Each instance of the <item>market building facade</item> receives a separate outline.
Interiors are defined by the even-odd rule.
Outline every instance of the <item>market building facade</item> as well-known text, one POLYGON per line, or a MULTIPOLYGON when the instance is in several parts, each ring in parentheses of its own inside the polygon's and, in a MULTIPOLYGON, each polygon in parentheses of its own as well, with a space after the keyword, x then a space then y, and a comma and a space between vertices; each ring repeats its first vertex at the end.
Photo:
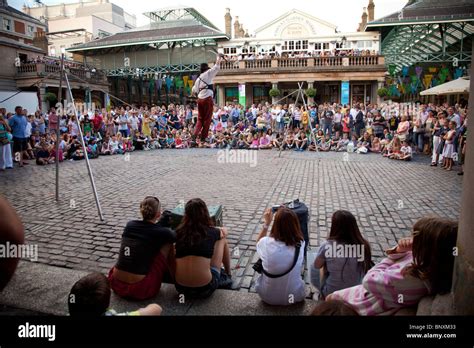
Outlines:
MULTIPOLYGON (((353 102, 376 102, 377 90, 384 81, 386 70, 383 57, 379 55, 381 38, 377 32, 356 31, 351 33, 342 33, 332 24, 297 10, 292 10, 260 28, 250 36, 237 19, 233 22, 229 9, 225 15, 225 33, 192 7, 174 7, 144 13, 150 20, 150 24, 76 46, 68 50, 75 58, 106 72, 111 84, 110 92, 129 103, 143 104, 154 104, 172 102, 184 102, 189 95, 193 82, 197 78, 200 64, 214 61, 216 52, 225 54, 229 61, 223 63, 215 82, 217 103, 222 104, 229 102, 241 102, 247 106, 254 103, 271 102, 270 89, 278 89, 282 103, 290 103, 292 98, 284 98, 297 88, 298 83, 303 83, 305 89, 313 89, 317 91, 314 98, 308 98, 308 102, 334 101, 349 104, 353 102)), ((374 16, 374 5, 370 0, 368 13, 364 10, 361 22, 365 25, 374 16)))

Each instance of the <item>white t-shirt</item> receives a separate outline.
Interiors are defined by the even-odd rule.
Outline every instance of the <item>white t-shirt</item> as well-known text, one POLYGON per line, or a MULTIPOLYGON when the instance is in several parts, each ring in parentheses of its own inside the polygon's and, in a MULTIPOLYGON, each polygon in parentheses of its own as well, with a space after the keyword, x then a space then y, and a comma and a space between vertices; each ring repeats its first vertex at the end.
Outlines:
POLYGON ((138 117, 133 116, 130 118, 131 128, 134 130, 138 130, 138 117))
POLYGON ((212 68, 201 74, 195 82, 192 91, 195 94, 197 94, 199 99, 205 99, 214 95, 213 90, 207 88, 208 86, 213 84, 213 80, 215 76, 216 76, 220 69, 220 64, 215 64, 212 68))
POLYGON ((69 126, 71 126, 71 135, 73 136, 77 136, 79 134, 79 130, 76 122, 71 120, 68 123, 69 126))
MULTIPOLYGON (((301 276, 301 271, 304 258, 304 241, 302 241, 298 259, 294 268, 287 275, 277 278, 270 278, 262 274, 257 279, 255 289, 264 302, 273 305, 287 305, 305 300, 305 284, 301 276)), ((277 275, 285 272, 290 268, 293 263, 295 251, 295 247, 290 247, 281 241, 277 241, 272 237, 263 237, 257 244, 257 252, 262 260, 263 267, 266 272, 277 275)))
POLYGON ((25 136, 26 138, 30 138, 30 137, 32 133, 32 126, 31 122, 27 122, 25 132, 25 136))

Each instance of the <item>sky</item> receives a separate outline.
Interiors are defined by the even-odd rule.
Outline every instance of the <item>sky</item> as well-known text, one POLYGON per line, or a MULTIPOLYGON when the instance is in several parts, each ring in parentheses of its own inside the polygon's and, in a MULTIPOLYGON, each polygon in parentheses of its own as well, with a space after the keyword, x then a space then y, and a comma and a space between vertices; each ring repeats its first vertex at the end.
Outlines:
MULTIPOLYGON (((195 8, 219 28, 224 31, 224 17, 226 8, 230 8, 232 17, 239 16, 239 20, 251 34, 259 27, 275 19, 294 8, 336 25, 341 32, 351 32, 356 31, 358 24, 361 20, 362 9, 368 5, 368 0, 281 0, 264 1, 250 0, 179 0, 180 4, 195 8)), ((130 14, 135 14, 137 18, 137 26, 146 25, 149 20, 144 17, 142 13, 164 7, 176 6, 179 2, 175 0, 108 0, 122 7, 130 14)), ((406 4, 408 0, 374 0, 375 6, 375 19, 397 12, 406 4)), ((34 0, 8 0, 9 5, 21 10, 23 4, 33 5, 34 0)), ((77 2, 79 0, 42 0, 44 4, 51 5, 63 3, 77 2)))

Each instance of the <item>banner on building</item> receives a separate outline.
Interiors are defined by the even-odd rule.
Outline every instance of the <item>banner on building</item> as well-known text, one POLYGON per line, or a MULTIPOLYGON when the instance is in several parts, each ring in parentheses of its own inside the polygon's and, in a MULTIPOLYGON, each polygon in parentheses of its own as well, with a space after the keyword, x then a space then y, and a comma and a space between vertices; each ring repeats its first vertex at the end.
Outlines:
POLYGON ((350 89, 349 81, 342 81, 341 84, 341 104, 344 105, 346 104, 347 106, 349 103, 349 87, 350 89))
POLYGON ((246 87, 245 84, 239 84, 239 104, 245 106, 246 106, 246 96, 245 91, 246 87))

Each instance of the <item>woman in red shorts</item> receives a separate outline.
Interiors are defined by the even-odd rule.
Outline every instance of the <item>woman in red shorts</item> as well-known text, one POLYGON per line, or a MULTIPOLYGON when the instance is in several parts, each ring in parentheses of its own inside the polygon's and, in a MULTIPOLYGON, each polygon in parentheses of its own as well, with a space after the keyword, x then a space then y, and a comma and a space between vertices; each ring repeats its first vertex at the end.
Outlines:
POLYGON ((158 221, 161 215, 161 204, 157 197, 146 197, 141 203, 140 208, 143 220, 135 220, 128 222, 123 233, 119 257, 115 266, 109 271, 109 281, 114 292, 121 297, 136 300, 144 300, 156 296, 160 289, 163 278, 174 274, 171 269, 169 260, 174 258, 173 244, 176 240, 175 232, 168 228, 158 221))

